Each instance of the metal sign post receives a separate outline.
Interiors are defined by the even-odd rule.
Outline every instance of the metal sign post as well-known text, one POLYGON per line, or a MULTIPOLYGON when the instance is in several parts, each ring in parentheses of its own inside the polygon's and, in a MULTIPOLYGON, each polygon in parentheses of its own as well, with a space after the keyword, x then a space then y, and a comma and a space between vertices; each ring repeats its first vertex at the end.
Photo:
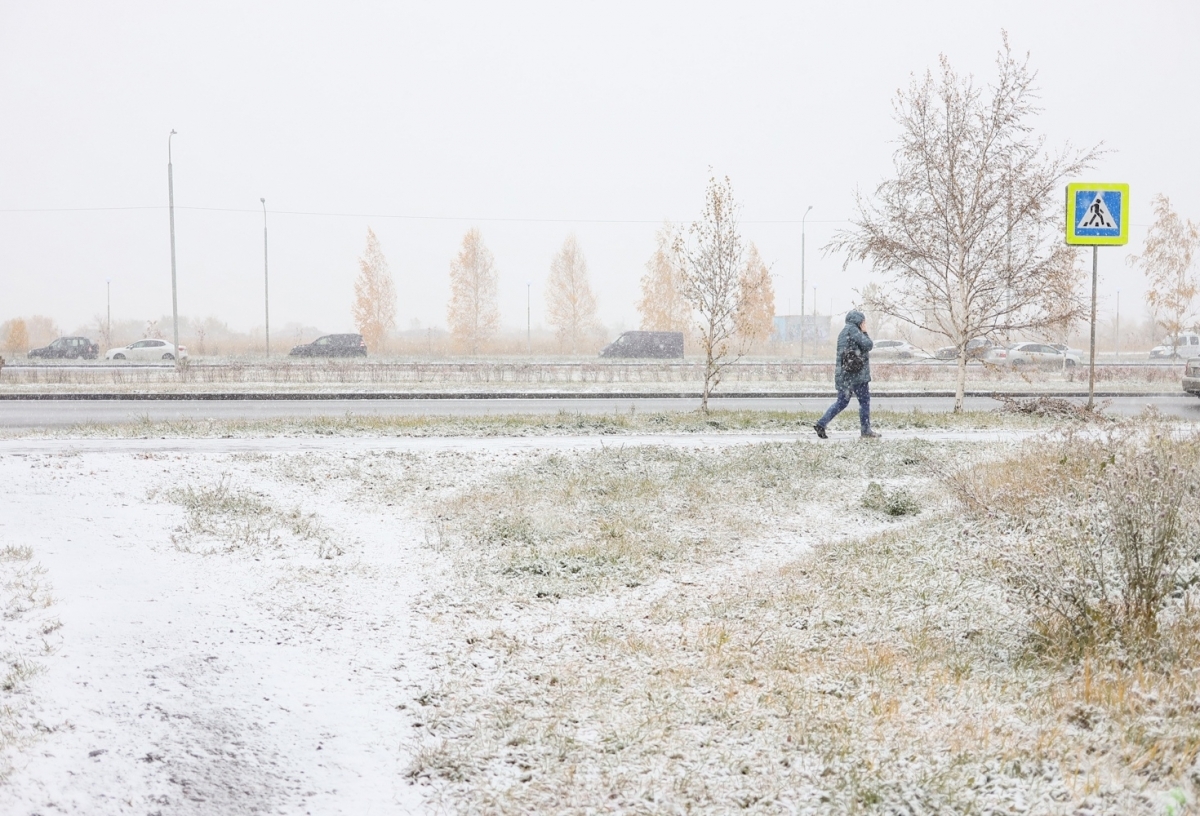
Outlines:
POLYGON ((1090 324, 1089 387, 1087 407, 1091 409, 1094 405, 1096 327, 1098 275, 1098 246, 1115 246, 1128 244, 1129 220, 1129 185, 1108 183, 1069 183, 1066 189, 1066 244, 1076 246, 1089 246, 1093 247, 1090 324))

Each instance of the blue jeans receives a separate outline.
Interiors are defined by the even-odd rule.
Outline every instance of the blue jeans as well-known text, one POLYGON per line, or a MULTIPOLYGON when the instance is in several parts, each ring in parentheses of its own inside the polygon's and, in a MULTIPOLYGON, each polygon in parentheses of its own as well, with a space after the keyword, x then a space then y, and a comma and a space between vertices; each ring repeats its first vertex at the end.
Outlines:
POLYGON ((848 406, 852 395, 857 399, 859 407, 860 430, 863 434, 870 430, 870 400, 869 381, 850 388, 838 388, 837 393, 837 398, 817 423, 817 425, 823 428, 848 406))

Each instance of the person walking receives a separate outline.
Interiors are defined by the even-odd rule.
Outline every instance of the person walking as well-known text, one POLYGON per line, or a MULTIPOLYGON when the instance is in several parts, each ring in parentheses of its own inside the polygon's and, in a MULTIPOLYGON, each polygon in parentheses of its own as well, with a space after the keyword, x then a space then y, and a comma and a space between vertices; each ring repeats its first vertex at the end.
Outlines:
POLYGON ((873 347, 873 341, 866 332, 866 317, 860 310, 852 310, 846 315, 845 325, 838 337, 835 366, 835 386, 837 390, 837 399, 813 427, 821 439, 827 439, 826 427, 849 403, 852 395, 858 401, 861 437, 875 439, 882 437, 870 427, 870 377, 869 354, 873 347))

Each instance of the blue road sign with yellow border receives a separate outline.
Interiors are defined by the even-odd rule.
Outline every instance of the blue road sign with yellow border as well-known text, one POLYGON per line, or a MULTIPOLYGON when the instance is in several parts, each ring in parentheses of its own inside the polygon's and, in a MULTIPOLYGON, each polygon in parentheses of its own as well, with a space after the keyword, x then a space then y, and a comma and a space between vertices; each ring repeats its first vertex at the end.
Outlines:
POLYGON ((1121 184, 1080 182, 1068 184, 1066 192, 1066 243, 1073 245, 1123 245, 1128 243, 1129 221, 1129 184, 1121 184))

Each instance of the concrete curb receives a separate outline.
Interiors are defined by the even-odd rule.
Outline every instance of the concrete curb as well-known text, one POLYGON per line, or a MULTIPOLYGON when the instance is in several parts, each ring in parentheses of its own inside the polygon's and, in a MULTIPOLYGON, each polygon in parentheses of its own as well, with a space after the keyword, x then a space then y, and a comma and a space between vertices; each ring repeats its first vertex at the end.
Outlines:
MULTIPOLYGON (((352 401, 375 400, 606 400, 665 399, 696 400, 702 398, 699 392, 494 392, 331 392, 309 393, 253 392, 203 392, 193 393, 171 392, 113 393, 96 392, 64 394, 60 393, 0 393, 0 401, 352 401)), ((833 390, 816 391, 724 393, 710 396, 711 401, 735 399, 796 399, 835 398, 833 390)), ((1087 394, 1074 391, 967 391, 964 396, 974 398, 1022 398, 1041 397, 1064 398, 1086 398, 1087 394)), ((954 398, 954 391, 873 391, 872 398, 954 398)), ((1095 398, 1157 398, 1187 396, 1187 392, 1121 392, 1097 391, 1095 398)))

